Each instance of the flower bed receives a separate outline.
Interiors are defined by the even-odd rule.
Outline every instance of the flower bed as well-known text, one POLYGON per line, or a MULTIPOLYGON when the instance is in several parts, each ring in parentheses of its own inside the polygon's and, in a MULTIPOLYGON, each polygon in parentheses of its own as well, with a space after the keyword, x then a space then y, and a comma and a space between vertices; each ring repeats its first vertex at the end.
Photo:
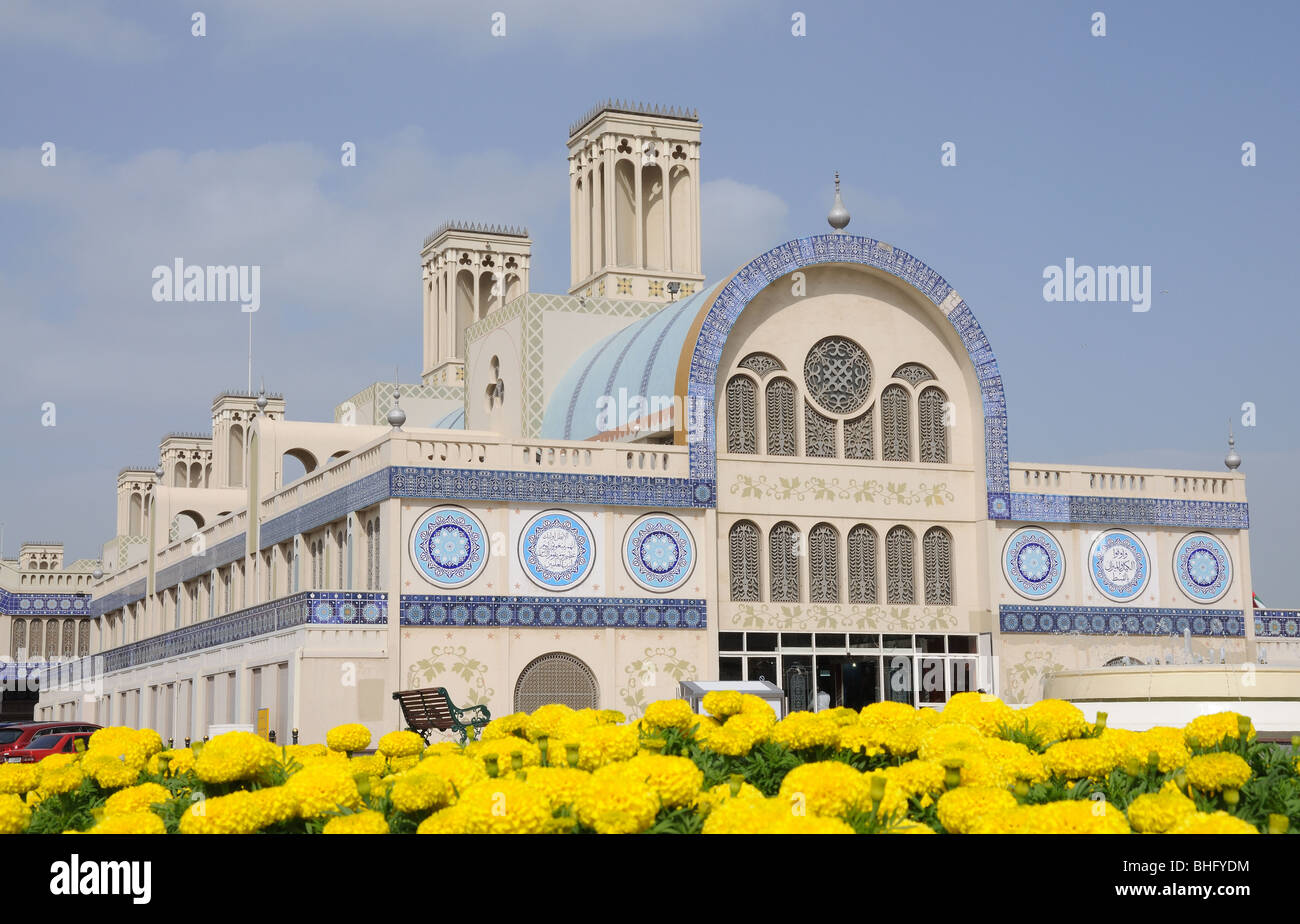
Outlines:
POLYGON ((352 756, 371 745, 365 725, 332 728, 325 744, 276 746, 248 732, 231 732, 190 748, 166 750, 157 732, 116 727, 95 732, 85 753, 49 756, 37 764, 0 764, 0 833, 861 833, 1280 833, 1300 828, 1300 776, 1296 750, 1258 743, 1249 718, 1228 712, 1198 718, 1185 727, 1133 732, 1106 727, 1104 713, 1091 724, 1073 704, 1049 700, 1015 711, 991 695, 959 694, 940 712, 895 703, 790 715, 780 722, 766 703, 750 695, 716 691, 705 696, 703 717, 678 700, 656 702, 634 723, 615 711, 549 706, 492 720, 477 741, 426 745, 417 734, 400 730, 383 735, 374 754, 352 756))

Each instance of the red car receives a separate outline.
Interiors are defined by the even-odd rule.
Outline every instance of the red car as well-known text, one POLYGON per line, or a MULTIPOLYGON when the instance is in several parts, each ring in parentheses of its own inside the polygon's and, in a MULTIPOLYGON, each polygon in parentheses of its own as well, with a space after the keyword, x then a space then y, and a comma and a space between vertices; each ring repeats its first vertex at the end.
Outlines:
POLYGON ((23 723, 5 726, 0 726, 0 757, 5 757, 13 750, 26 748, 34 738, 47 735, 84 732, 90 733, 102 727, 88 722, 59 722, 23 723))
POLYGON ((11 763, 35 763, 52 754, 61 753, 72 753, 76 751, 75 740, 81 740, 86 745, 93 732, 85 731, 83 732, 58 732, 38 735, 30 740, 26 747, 12 749, 4 755, 4 761, 11 763))

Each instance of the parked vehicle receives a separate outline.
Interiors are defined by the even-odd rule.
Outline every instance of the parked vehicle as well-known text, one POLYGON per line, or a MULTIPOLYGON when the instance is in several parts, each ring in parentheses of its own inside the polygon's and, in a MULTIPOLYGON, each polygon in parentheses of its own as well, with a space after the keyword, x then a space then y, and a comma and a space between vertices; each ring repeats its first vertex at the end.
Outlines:
POLYGON ((7 755, 10 751, 27 747, 33 738, 43 735, 84 732, 93 732, 102 727, 92 723, 66 722, 17 723, 0 727, 0 757, 7 755))
POLYGON ((10 749, 4 756, 5 763, 35 763, 52 754, 75 752, 77 739, 87 744, 93 732, 89 731, 80 732, 58 732, 39 735, 30 739, 26 747, 10 749))

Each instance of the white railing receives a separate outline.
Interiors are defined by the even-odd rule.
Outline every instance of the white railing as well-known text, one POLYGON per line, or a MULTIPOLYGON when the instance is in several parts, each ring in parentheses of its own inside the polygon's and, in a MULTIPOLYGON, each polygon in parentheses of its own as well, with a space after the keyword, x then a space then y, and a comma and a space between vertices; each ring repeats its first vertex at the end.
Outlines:
POLYGON ((1125 469, 1090 466, 1068 466, 1022 463, 1012 463, 1010 467, 1010 487, 1013 492, 1158 498, 1193 498, 1201 500, 1245 501, 1244 476, 1240 474, 1150 469, 1125 469))

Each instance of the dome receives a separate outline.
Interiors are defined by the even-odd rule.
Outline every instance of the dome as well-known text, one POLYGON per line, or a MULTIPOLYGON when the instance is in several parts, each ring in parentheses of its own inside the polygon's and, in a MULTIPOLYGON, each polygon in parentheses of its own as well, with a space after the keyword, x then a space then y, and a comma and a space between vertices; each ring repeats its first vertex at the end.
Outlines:
POLYGON ((463 407, 458 407, 448 412, 431 425, 433 429, 465 429, 465 412, 463 407))
POLYGON ((686 298, 667 304, 655 314, 637 321, 596 343, 571 366, 549 399, 541 428, 541 437, 545 439, 585 440, 598 434, 597 418, 605 404, 600 398, 613 398, 609 410, 615 412, 611 430, 627 424, 627 402, 618 402, 621 388, 628 397, 675 396, 677 375, 683 347, 701 310, 712 302, 720 285, 706 287, 686 298))

